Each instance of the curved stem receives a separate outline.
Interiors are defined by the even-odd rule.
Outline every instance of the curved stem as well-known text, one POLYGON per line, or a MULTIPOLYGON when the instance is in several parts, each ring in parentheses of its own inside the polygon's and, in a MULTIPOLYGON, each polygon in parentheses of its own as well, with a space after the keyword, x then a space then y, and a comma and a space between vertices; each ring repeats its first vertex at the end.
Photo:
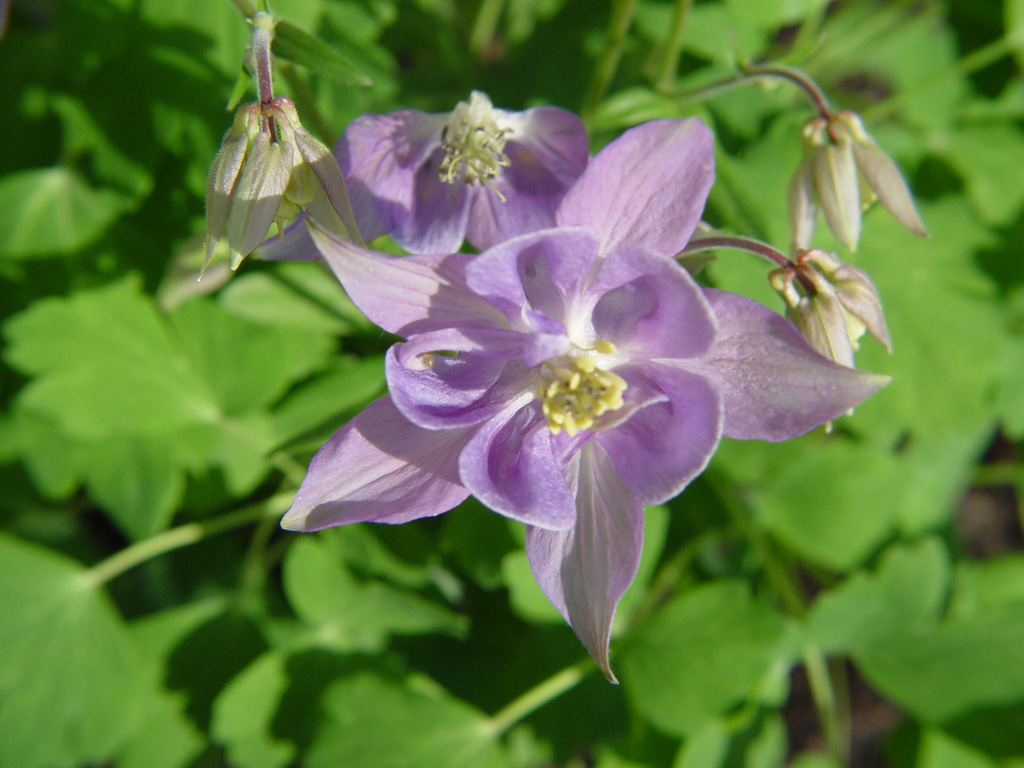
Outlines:
POLYGON ((165 531, 150 538, 137 542, 114 554, 87 570, 84 575, 94 585, 101 585, 137 566, 167 552, 195 543, 214 535, 255 522, 263 518, 283 514, 293 498, 292 493, 277 494, 265 501, 209 521, 190 523, 165 531))
POLYGON ((818 85, 805 73, 797 69, 783 65, 754 65, 740 64, 741 73, 713 81, 694 89, 672 92, 668 94, 675 98, 690 100, 702 99, 741 85, 746 85, 763 78, 778 78, 785 79, 799 86, 822 117, 829 120, 832 113, 826 97, 818 85))
POLYGON ((585 122, 592 115, 609 87, 619 63, 625 38, 630 27, 638 0, 615 0, 602 54, 597 63, 583 104, 582 115, 585 122))
POLYGON ((742 236, 717 235, 708 237, 701 237, 689 242, 679 255, 683 255, 724 248, 743 250, 760 256, 783 268, 789 268, 797 266, 789 258, 769 244, 755 239, 742 236))
POLYGON ((499 736, 527 716, 541 707, 574 687, 597 667, 589 656, 563 669, 520 696, 486 721, 486 730, 493 737, 499 736))
POLYGON ((699 238, 691 241, 676 257, 721 248, 727 248, 746 251, 758 255, 775 264, 785 269, 792 270, 796 277, 809 295, 813 295, 818 291, 804 273, 793 261, 769 244, 759 240, 742 236, 722 235, 699 238))
POLYGON ((831 118, 832 113, 826 96, 819 86, 805 73, 798 69, 780 64, 750 65, 741 62, 740 67, 742 72, 749 77, 770 77, 786 79, 798 86, 802 89, 814 105, 821 116, 827 120, 831 118))

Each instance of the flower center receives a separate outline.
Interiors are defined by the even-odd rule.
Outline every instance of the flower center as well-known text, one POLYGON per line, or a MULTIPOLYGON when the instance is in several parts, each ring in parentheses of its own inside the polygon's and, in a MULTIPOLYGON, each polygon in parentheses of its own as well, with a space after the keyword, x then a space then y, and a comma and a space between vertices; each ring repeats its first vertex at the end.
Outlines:
POLYGON ((440 179, 447 183, 455 183, 460 177, 468 184, 483 183, 493 190, 504 202, 504 198, 490 181, 498 177, 502 167, 506 167, 511 163, 504 149, 510 129, 499 127, 496 117, 498 113, 486 95, 478 91, 472 91, 469 103, 459 101, 441 132, 441 140, 445 155, 439 170, 440 179))
MULTIPOLYGON (((595 420, 607 412, 619 409, 624 405, 622 394, 627 387, 625 380, 617 374, 599 368, 595 356, 554 358, 543 363, 541 382, 538 387, 538 398, 542 400, 542 409, 551 433, 557 435, 563 430, 572 438, 580 430, 589 429, 595 424, 595 420)), ((593 351, 608 353, 615 351, 614 345, 606 341, 597 341, 593 351)))

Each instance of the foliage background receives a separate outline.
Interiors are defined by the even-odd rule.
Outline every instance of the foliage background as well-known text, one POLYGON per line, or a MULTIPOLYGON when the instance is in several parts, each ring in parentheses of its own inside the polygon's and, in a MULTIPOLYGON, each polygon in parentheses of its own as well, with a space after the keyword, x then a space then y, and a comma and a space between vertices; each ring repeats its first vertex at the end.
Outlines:
MULTIPOLYGON (((0 88, 6 107, 0 167, 0 280, 3 346, 0 395, 0 765, 4 768, 366 767, 561 766, 711 768, 836 767, 848 744, 851 764, 927 768, 1024 767, 1024 558, 1020 528, 1024 423, 1024 3, 963 0, 704 0, 690 9, 677 78, 665 72, 672 2, 638 0, 609 89, 593 86, 613 7, 597 0, 276 0, 273 11, 336 49, 335 68, 282 64, 276 82, 329 144, 358 113, 411 107, 444 112, 477 87, 506 109, 546 102, 585 112, 594 151, 626 127, 652 117, 698 114, 716 129, 718 174, 706 218, 717 226, 786 246, 785 186, 800 154, 798 130, 810 109, 790 85, 739 87, 698 102, 680 93, 733 71, 733 49, 805 67, 840 106, 854 109, 907 172, 932 238, 918 241, 874 209, 853 262, 869 271, 883 295, 896 353, 865 341, 857 363, 895 376, 892 385, 835 426, 780 445, 725 441, 709 470, 667 508, 650 508, 642 571, 623 603, 613 657, 623 685, 607 685, 528 576, 520 528, 470 502, 443 517, 398 527, 355 526, 307 536, 276 529, 312 453, 344 421, 383 391, 382 354, 391 341, 364 320, 319 265, 248 262, 231 278, 217 267, 197 286, 206 171, 230 118, 224 108, 238 75, 247 26, 228 0, 11 0, 0 52, 0 88), (345 83, 350 64, 374 80, 370 88, 345 83)), ((755 258, 723 251, 704 273, 708 281, 779 307, 755 258)), ((818 244, 836 248, 820 226, 818 244)))

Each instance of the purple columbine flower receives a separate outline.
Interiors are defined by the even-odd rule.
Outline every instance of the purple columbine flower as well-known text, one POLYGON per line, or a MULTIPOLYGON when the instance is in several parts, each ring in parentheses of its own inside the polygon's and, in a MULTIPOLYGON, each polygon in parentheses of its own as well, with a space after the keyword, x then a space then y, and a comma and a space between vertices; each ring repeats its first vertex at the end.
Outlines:
POLYGON ((815 352, 790 322, 747 298, 702 288, 670 257, 696 226, 707 188, 694 199, 679 197, 678 176, 690 187, 710 171, 700 153, 687 151, 697 132, 694 121, 658 121, 627 132, 592 161, 603 174, 586 174, 570 191, 556 217, 561 226, 513 238, 477 256, 457 253, 388 258, 314 229, 316 243, 356 303, 381 327, 408 339, 389 350, 385 367, 391 396, 380 399, 335 434, 316 456, 282 525, 297 531, 359 521, 402 522, 445 512, 472 493, 492 509, 527 524, 526 548, 537 581, 610 679, 609 642, 615 606, 636 573, 643 538, 643 503, 660 503, 679 493, 706 465, 722 436, 778 440, 794 437, 841 414, 883 386, 887 378, 838 366, 815 352))
MULTIPOLYGON (((386 233, 410 253, 459 251, 465 238, 480 251, 514 236, 554 225, 554 213, 566 191, 581 174, 588 162, 588 142, 583 124, 577 115, 557 107, 535 107, 519 113, 495 108, 483 92, 473 91, 468 102, 460 102, 451 113, 435 114, 409 109, 382 115, 363 115, 350 124, 335 148, 361 235, 368 242, 386 233)), ((273 260, 315 258, 317 254, 302 226, 281 241, 267 243, 258 255, 273 260)))

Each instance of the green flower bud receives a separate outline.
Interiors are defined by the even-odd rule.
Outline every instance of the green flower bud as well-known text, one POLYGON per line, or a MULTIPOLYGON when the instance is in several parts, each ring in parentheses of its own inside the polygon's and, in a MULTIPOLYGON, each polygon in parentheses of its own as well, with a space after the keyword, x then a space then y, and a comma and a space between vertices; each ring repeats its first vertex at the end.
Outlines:
POLYGON ((241 108, 212 165, 207 186, 207 266, 218 243, 226 234, 230 252, 231 269, 237 269, 243 259, 266 239, 271 226, 276 224, 280 231, 303 210, 322 228, 362 244, 352 213, 341 172, 330 150, 302 127, 293 104, 287 98, 279 97, 264 105, 253 103, 241 108))
POLYGON ((852 112, 842 110, 828 119, 817 116, 807 121, 802 129, 804 157, 790 181, 787 197, 790 230, 793 250, 809 247, 819 208, 837 240, 852 251, 859 241, 862 211, 877 199, 905 228, 920 236, 928 235, 915 207, 911 194, 897 167, 866 132, 860 119, 852 112))
POLYGON ((848 367, 854 367, 854 347, 851 331, 857 335, 863 332, 863 325, 859 333, 848 325, 846 314, 831 285, 819 274, 809 269, 810 275, 800 274, 809 280, 812 286, 810 291, 797 277, 797 269, 786 268, 772 271, 769 275, 770 284, 783 298, 787 305, 786 316, 800 331, 812 346, 822 355, 848 367))
POLYGON ((790 267, 773 271, 769 276, 770 283, 787 304, 786 314, 817 351, 842 365, 854 367, 853 353, 859 348, 859 340, 866 330, 891 352, 891 342, 877 289, 864 271, 840 261, 834 254, 817 249, 801 251, 790 267))

